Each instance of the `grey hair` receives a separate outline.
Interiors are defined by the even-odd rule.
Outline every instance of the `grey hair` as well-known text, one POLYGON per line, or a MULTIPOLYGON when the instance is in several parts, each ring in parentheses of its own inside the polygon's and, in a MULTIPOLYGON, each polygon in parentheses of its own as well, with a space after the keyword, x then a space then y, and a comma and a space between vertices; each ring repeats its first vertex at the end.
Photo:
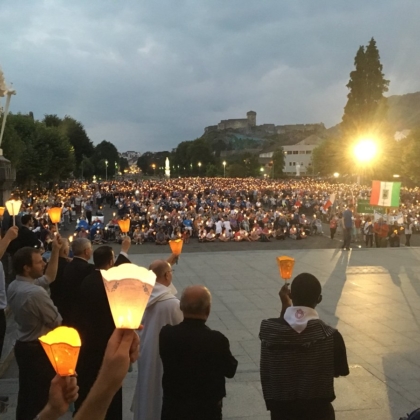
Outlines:
POLYGON ((210 291, 207 287, 203 287, 203 293, 197 296, 193 300, 189 292, 188 294, 190 288, 197 287, 195 286, 188 286, 183 292, 180 301, 180 308, 183 313, 193 315, 202 315, 207 313, 211 305, 212 299, 210 291))
POLYGON ((78 238, 74 240, 71 245, 73 253, 76 256, 81 255, 85 250, 91 246, 90 241, 86 238, 78 238))

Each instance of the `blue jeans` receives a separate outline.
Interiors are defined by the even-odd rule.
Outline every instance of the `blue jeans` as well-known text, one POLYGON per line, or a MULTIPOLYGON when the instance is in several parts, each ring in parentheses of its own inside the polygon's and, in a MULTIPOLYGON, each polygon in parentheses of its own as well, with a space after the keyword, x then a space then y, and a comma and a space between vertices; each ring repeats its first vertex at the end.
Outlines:
POLYGON ((343 248, 350 248, 351 238, 352 228, 345 228, 344 231, 344 241, 343 248))

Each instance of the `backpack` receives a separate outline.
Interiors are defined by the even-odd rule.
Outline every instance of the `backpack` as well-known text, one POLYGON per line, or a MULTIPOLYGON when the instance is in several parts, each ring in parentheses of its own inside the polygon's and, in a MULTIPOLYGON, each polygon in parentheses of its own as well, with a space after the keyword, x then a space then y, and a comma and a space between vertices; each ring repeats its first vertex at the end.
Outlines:
POLYGON ((412 413, 407 415, 407 417, 401 417, 400 420, 420 420, 420 408, 415 410, 412 413))

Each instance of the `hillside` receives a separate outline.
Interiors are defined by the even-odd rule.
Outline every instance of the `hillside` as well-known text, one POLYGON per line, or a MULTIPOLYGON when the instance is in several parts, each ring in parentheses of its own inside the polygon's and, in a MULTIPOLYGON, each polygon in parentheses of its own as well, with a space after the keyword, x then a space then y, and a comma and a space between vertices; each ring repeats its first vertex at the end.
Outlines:
POLYGON ((404 129, 412 129, 420 126, 420 91, 415 93, 413 93, 402 95, 395 95, 388 97, 388 106, 389 104, 388 117, 389 122, 393 128, 394 126, 395 131, 400 131, 404 129))

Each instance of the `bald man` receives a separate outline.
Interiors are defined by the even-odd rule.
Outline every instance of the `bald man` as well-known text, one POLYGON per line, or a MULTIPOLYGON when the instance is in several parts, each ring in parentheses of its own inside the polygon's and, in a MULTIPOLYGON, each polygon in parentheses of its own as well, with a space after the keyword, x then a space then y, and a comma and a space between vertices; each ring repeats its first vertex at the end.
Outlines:
POLYGON ((138 360, 138 377, 133 401, 134 415, 134 420, 160 420, 162 401, 162 380, 163 370, 162 363, 159 356, 159 333, 162 327, 168 324, 173 325, 179 324, 183 320, 183 315, 180 309, 180 302, 175 296, 176 291, 172 284, 173 270, 171 265, 176 261, 173 255, 167 261, 161 260, 157 260, 152 263, 149 268, 156 274, 156 283, 146 309, 142 322, 145 327, 140 333, 142 345, 140 351, 140 356, 138 360))
POLYGON ((159 351, 163 365, 163 403, 161 420, 220 420, 222 416, 222 400, 226 395, 225 378, 231 378, 235 375, 238 363, 231 353, 228 339, 222 333, 212 330, 205 325, 211 310, 211 293, 205 286, 192 286, 185 289, 181 297, 180 306, 185 319, 177 326, 166 325, 161 329, 159 340, 159 351))

